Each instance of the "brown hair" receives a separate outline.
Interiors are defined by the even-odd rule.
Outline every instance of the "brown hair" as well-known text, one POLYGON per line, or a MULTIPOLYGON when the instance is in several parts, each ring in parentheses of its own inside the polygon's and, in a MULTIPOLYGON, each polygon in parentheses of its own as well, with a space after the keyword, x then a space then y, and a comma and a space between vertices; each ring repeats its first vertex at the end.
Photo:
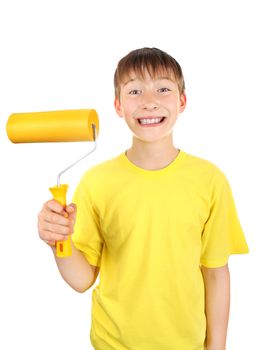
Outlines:
POLYGON ((162 71, 169 74, 174 76, 176 82, 177 82, 180 94, 184 93, 185 89, 185 83, 181 67, 177 61, 171 56, 165 52, 159 49, 155 48, 149 48, 145 47, 140 49, 134 50, 130 52, 120 60, 118 64, 114 75, 114 79, 115 97, 119 98, 120 92, 120 84, 124 83, 124 79, 128 77, 131 72, 135 72, 139 77, 144 77, 145 70, 149 73, 151 77, 155 77, 158 72, 162 71))

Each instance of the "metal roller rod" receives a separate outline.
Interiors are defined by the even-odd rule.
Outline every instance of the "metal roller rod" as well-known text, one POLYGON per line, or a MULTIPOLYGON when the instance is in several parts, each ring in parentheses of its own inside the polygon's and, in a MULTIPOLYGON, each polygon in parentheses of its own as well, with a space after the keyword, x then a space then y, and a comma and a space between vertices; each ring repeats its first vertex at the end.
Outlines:
POLYGON ((86 154, 82 157, 69 166, 58 174, 57 179, 57 185, 59 188, 60 184, 60 179, 61 175, 71 168, 79 162, 85 158, 93 152, 94 152, 97 146, 97 137, 96 128, 95 124, 92 124, 93 134, 94 145, 93 149, 92 149, 86 154))

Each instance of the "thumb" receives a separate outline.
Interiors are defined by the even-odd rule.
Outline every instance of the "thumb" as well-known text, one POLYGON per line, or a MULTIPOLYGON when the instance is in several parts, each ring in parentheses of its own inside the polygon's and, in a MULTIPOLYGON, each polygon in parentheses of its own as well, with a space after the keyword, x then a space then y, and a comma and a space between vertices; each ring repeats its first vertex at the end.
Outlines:
POLYGON ((77 210, 77 208, 76 204, 72 203, 70 203, 67 207, 66 205, 66 209, 65 207, 67 214, 68 212, 69 216, 75 218, 77 210))

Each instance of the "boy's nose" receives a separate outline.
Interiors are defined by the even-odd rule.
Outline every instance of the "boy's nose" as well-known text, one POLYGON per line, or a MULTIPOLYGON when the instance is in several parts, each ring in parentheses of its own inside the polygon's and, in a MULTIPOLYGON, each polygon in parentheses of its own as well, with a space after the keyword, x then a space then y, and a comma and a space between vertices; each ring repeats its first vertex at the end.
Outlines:
POLYGON ((142 106, 142 108, 146 110, 154 110, 158 108, 158 102, 155 97, 151 94, 145 94, 142 101, 141 100, 142 106))
POLYGON ((154 103, 144 103, 142 107, 144 110, 156 110, 158 107, 158 105, 154 103))

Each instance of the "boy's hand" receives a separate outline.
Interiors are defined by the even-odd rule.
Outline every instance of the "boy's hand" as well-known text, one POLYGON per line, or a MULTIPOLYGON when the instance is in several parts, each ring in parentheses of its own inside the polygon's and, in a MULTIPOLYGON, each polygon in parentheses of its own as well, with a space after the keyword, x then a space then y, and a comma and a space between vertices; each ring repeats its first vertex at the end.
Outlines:
POLYGON ((41 239, 51 246, 55 246, 55 242, 58 241, 66 240, 69 234, 71 234, 74 232, 74 228, 76 217, 76 213, 77 209, 76 205, 72 203, 65 208, 59 204, 56 200, 50 200, 44 204, 42 209, 38 215, 38 232, 41 239))

